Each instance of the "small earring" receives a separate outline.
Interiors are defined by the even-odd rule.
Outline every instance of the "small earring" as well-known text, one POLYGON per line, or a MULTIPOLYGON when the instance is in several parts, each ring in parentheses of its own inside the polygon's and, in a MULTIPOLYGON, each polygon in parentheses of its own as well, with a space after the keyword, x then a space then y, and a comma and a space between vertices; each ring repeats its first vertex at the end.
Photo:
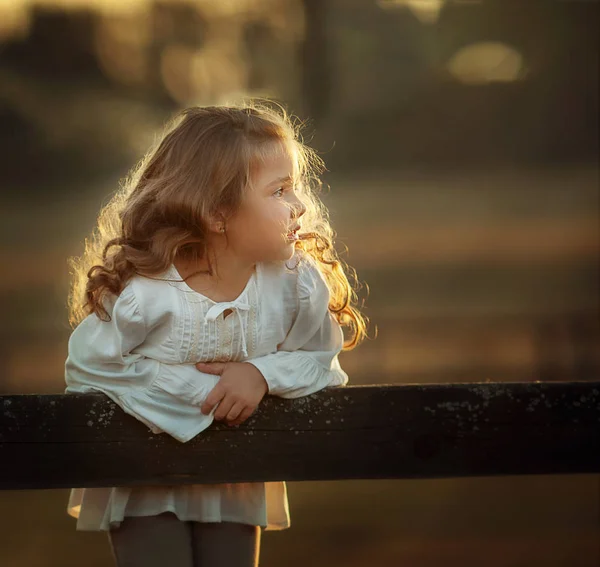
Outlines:
POLYGON ((223 225, 221 225, 220 230, 221 233, 224 233, 225 231, 225 226, 223 225))

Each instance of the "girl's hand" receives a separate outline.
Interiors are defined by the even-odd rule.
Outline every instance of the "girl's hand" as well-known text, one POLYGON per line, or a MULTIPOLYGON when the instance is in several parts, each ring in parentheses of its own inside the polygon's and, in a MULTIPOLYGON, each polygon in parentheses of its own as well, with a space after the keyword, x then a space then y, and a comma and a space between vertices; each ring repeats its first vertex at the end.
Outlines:
POLYGON ((198 370, 207 373, 221 376, 220 380, 211 391, 202 405, 200 410, 207 416, 218 402, 219 406, 214 415, 214 419, 219 420, 225 419, 228 425, 232 426, 241 424, 253 413, 262 399, 268 391, 268 385, 260 371, 253 364, 237 362, 212 362, 208 363, 200 362, 195 365, 198 370))

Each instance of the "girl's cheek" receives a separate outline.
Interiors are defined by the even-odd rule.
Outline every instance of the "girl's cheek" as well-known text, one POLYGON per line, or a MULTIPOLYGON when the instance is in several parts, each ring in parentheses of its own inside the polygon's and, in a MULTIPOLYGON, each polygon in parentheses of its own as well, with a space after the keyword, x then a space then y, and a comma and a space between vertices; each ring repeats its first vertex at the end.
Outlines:
POLYGON ((265 223, 270 225, 277 230, 286 226, 286 220, 289 216, 289 212, 288 212, 286 207, 279 206, 276 210, 269 211, 265 216, 265 223))

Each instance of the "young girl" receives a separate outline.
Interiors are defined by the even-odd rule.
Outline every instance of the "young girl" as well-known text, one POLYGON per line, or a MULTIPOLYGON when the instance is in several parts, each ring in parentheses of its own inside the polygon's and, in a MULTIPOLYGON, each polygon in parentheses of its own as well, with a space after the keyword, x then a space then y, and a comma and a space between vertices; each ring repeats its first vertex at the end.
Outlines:
MULTIPOLYGON (((365 319, 354 305, 357 297, 332 246, 332 232, 325 209, 310 184, 323 167, 320 158, 300 141, 296 127, 282 108, 254 103, 240 107, 193 107, 180 112, 154 150, 150 151, 99 216, 97 228, 82 257, 72 260, 74 278, 69 300, 71 323, 75 328, 69 340, 66 373, 67 393, 102 392, 155 433, 164 432, 185 443, 210 426, 214 419, 236 426, 248 419, 266 394, 295 399, 326 387, 346 385, 348 377, 338 362, 339 351, 354 348, 365 336, 365 319), (352 332, 344 344, 343 326, 352 332)), ((291 526, 285 482, 244 483, 72 489, 67 513, 77 518, 77 530, 107 530, 114 559, 119 567, 155 566, 186 567, 241 567, 258 565, 261 529, 278 530, 291 526)))

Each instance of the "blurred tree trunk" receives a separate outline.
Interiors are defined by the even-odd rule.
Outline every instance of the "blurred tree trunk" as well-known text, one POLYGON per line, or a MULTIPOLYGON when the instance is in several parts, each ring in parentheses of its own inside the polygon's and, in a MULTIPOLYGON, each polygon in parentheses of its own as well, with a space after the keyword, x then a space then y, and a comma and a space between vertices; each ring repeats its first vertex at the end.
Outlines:
POLYGON ((324 120, 330 105, 331 88, 333 71, 331 63, 331 56, 328 46, 328 24, 329 4, 328 0, 302 0, 305 16, 305 39, 301 48, 302 96, 304 108, 302 113, 314 120, 317 125, 324 120))

